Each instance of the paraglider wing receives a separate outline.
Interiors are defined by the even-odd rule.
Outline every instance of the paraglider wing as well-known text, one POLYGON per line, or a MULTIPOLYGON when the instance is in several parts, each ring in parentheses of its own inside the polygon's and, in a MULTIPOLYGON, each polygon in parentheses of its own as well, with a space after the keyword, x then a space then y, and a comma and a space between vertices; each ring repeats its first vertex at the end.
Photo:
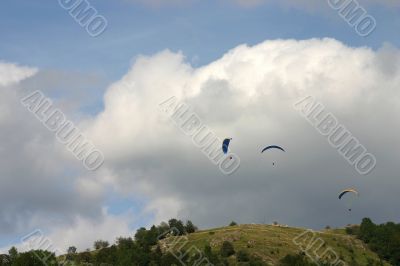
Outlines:
POLYGON ((223 153, 226 154, 228 153, 228 149, 230 142, 232 139, 230 138, 226 138, 223 142, 222 147, 223 153))
POLYGON ((358 191, 357 191, 354 189, 347 189, 345 190, 344 190, 340 193, 338 198, 341 199, 345 194, 350 193, 354 193, 358 196, 359 195, 358 191))
POLYGON ((272 149, 278 149, 284 152, 286 151, 281 147, 276 145, 272 145, 270 146, 269 146, 263 149, 261 153, 262 153, 267 150, 272 149))

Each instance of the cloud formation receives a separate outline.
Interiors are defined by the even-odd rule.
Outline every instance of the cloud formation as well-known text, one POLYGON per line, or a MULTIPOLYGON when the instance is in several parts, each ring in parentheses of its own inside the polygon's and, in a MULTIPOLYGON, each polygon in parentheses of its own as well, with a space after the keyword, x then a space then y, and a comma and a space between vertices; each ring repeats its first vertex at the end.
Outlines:
POLYGON ((398 120, 400 114, 398 85, 400 80, 400 51, 388 45, 377 51, 366 48, 352 48, 332 39, 312 39, 303 41, 291 40, 266 41, 251 47, 244 45, 238 46, 208 65, 194 69, 181 53, 164 51, 152 56, 138 58, 127 74, 108 88, 104 96, 104 110, 96 116, 76 121, 79 126, 104 154, 106 159, 102 168, 94 173, 88 173, 18 101, 30 91, 39 87, 28 83, 40 81, 34 69, 7 64, 0 67, 6 69, 0 88, 0 137, 7 140, 0 149, 0 175, 0 236, 6 237, 18 235, 23 236, 35 228, 43 229, 62 250, 73 244, 82 249, 91 246, 94 240, 100 237, 112 242, 116 236, 129 234, 132 225, 140 216, 155 223, 174 217, 192 220, 202 227, 225 225, 232 220, 242 223, 257 223, 277 221, 291 225, 319 228, 326 225, 339 226, 358 222, 367 215, 379 222, 400 219, 399 214, 393 211, 397 206, 396 196, 399 187, 397 159, 400 154, 400 144, 397 140, 400 127, 398 120), (311 94, 341 121, 377 158, 377 167, 369 176, 360 176, 293 107, 294 102, 311 94), (176 97, 190 106, 203 122, 221 138, 232 137, 231 150, 241 157, 241 168, 231 176, 224 176, 157 106, 172 96, 176 97), (107 210, 107 197, 111 194, 126 198, 139 199, 144 202, 142 210, 127 210, 118 216, 107 210), (350 215, 341 201, 337 200, 337 193, 346 187, 356 187, 360 193, 360 199, 354 203, 353 211, 350 215), (271 152, 260 154, 261 149, 270 144, 279 144, 286 148, 286 153, 271 152), (88 232, 93 227, 93 234, 88 232))
MULTIPOLYGON (((104 202, 107 196, 112 190, 107 189, 107 172, 98 171, 94 177, 87 173, 77 160, 61 144, 56 141, 54 134, 48 131, 35 116, 24 107, 20 101, 32 91, 38 89, 46 90, 50 81, 39 70, 28 67, 23 67, 8 63, 0 63, 0 137, 3 141, 0 150, 0 212, 0 239, 21 238, 35 229, 40 229, 45 232, 59 237, 53 241, 58 244, 62 252, 70 243, 81 247, 91 247, 97 233, 93 232, 92 238, 83 238, 73 243, 67 241, 79 239, 78 233, 73 239, 69 234, 76 229, 84 231, 86 227, 103 228, 115 222, 121 230, 112 232, 101 230, 110 242, 115 240, 116 234, 127 228, 132 218, 128 219, 124 216, 118 216, 106 215, 104 202)), ((54 99, 55 106, 60 106, 64 99, 60 100, 54 99)), ((49 95, 53 95, 55 91, 48 91, 49 95)))
POLYGON ((220 59, 196 70, 188 64, 182 54, 165 51, 151 57, 141 57, 124 77, 110 87, 104 97, 105 109, 98 117, 88 124, 88 131, 109 159, 104 166, 113 172, 115 186, 126 192, 148 198, 158 220, 170 218, 176 214, 183 218, 190 218, 202 226, 214 226, 224 224, 233 219, 246 223, 278 220, 292 225, 318 227, 328 224, 339 226, 359 222, 362 217, 368 216, 383 221, 400 218, 390 210, 394 209, 396 189, 400 184, 396 175, 398 170, 393 160, 399 156, 399 144, 396 140, 399 124, 396 119, 399 113, 399 94, 397 89, 400 67, 399 50, 385 46, 378 53, 366 48, 352 48, 332 39, 313 39, 304 41, 288 40, 267 41, 253 47, 242 45, 230 51, 220 59), (314 96, 348 128, 378 159, 378 167, 367 177, 361 177, 298 113, 293 107, 294 102, 308 95, 314 96), (220 138, 233 137, 231 149, 241 157, 242 167, 233 176, 224 176, 206 159, 198 148, 157 108, 158 104, 174 95, 190 107, 220 138), (350 218, 337 196, 338 191, 349 186, 358 187, 362 196, 350 218), (280 144, 287 148, 287 154, 260 154, 260 149, 267 144, 280 144), (271 166, 276 159, 277 167, 271 166))

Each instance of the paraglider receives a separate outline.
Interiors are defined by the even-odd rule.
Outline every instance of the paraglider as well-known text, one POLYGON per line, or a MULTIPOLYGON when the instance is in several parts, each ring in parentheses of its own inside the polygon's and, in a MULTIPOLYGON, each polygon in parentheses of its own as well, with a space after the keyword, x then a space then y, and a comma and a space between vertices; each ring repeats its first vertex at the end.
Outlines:
MULTIPOLYGON (((228 138, 224 139, 222 146, 223 153, 226 154, 228 153, 228 150, 230 142, 232 139, 233 138, 228 138)), ((232 157, 229 158, 232 159, 232 157)))
MULTIPOLYGON (((359 195, 358 191, 354 189, 350 188, 348 189, 346 189, 341 192, 340 193, 338 197, 339 199, 343 199, 341 198, 348 193, 352 193, 358 197, 359 195)), ((350 208, 347 210, 351 211, 352 209, 350 208)))
MULTIPOLYGON (((282 151, 285 152, 285 151, 282 147, 275 145, 270 145, 272 146, 268 146, 264 148, 261 152, 262 153, 263 153, 268 150, 273 149, 277 149, 282 151)), ((272 163, 274 167, 275 163, 275 162, 272 163)))
POLYGON ((281 147, 276 145, 270 145, 272 146, 268 146, 261 151, 261 153, 262 153, 267 150, 272 149, 278 149, 284 152, 286 151, 281 147))

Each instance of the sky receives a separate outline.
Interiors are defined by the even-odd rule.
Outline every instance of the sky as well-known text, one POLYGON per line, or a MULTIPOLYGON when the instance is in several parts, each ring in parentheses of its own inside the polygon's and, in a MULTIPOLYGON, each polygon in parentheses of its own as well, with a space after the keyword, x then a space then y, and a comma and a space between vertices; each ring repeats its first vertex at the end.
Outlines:
POLYGON ((242 223, 271 223, 275 221, 292 226, 320 229, 327 225, 338 227, 359 222, 365 216, 379 222, 400 221, 396 196, 400 185, 396 160, 399 156, 399 125, 400 23, 400 4, 396 1, 360 0, 356 2, 376 23, 376 28, 367 36, 361 36, 332 5, 335 1, 219 0, 96 0, 86 1, 107 24, 103 33, 95 37, 71 15, 65 6, 78 0, 49 1, 3 0, 0 12, 0 156, 0 251, 5 252, 13 245, 24 250, 23 237, 39 229, 62 254, 72 244, 80 250, 91 248, 95 240, 104 239, 114 243, 116 237, 133 235, 137 228, 159 223, 173 217, 192 221, 201 228, 224 226, 233 220, 242 223), (292 105, 310 95, 338 120, 377 159, 376 167, 367 175, 360 174, 299 111, 292 105), (38 90, 72 122, 104 156, 104 163, 94 171, 89 170, 20 100, 38 90), (159 105, 172 97, 186 105, 219 139, 232 138, 230 149, 240 158, 240 169, 226 176, 182 130, 159 105), (350 202, 352 210, 337 198, 338 192, 349 187, 357 188, 361 195, 350 202), (260 154, 260 149, 271 144, 283 145, 286 151, 260 154))

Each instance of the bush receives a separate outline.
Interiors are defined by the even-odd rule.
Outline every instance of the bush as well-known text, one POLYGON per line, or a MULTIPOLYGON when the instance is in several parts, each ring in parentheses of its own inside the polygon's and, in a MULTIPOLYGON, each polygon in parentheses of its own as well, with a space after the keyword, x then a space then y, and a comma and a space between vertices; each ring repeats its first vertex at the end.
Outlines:
POLYGON ((250 259, 248 253, 242 250, 240 250, 237 254, 237 261, 240 262, 248 262, 250 259))
POLYGON ((303 254, 299 254, 297 255, 288 255, 281 259, 279 265, 282 266, 311 266, 315 264, 310 263, 303 254))
POLYGON ((224 241, 221 248, 220 253, 222 257, 228 257, 236 253, 235 252, 233 245, 230 242, 226 241, 224 241))
POLYGON ((359 229, 361 228, 357 225, 350 225, 345 228, 347 229, 345 229, 347 234, 352 235, 358 235, 359 233, 359 229))
POLYGON ((236 226, 237 224, 237 223, 233 221, 228 225, 231 226, 236 226))
POLYGON ((219 263, 219 260, 217 254, 214 254, 212 251, 212 249, 210 245, 208 244, 206 244, 204 248, 204 255, 209 261, 211 263, 215 265, 215 264, 219 263))

